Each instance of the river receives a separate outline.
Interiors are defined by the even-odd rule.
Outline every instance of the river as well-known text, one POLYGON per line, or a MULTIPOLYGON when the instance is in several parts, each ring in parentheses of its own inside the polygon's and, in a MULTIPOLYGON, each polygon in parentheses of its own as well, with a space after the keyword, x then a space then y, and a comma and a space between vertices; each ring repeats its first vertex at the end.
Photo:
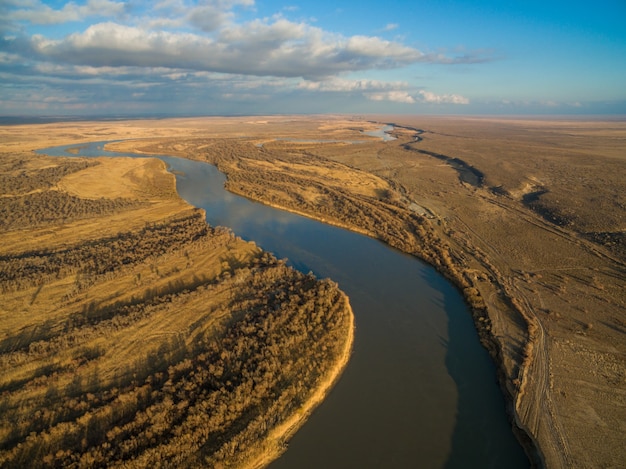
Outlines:
MULTIPOLYGON (((296 215, 259 204, 224 190, 225 177, 213 166, 201 162, 158 155, 175 174, 179 194, 192 205, 206 209, 208 224, 230 227, 236 234, 289 261, 297 269, 335 280, 349 297, 357 320, 353 355, 343 375, 326 399, 290 441, 287 451, 271 465, 271 469, 294 468, 528 468, 529 462, 513 434, 505 413, 505 402, 496 381, 496 372, 489 356, 480 344, 469 312, 458 291, 431 267, 373 239, 296 215)), ((70 146, 80 150, 78 154, 67 154, 67 146, 46 149, 39 152, 55 156, 139 156, 103 151, 104 142, 70 146)))

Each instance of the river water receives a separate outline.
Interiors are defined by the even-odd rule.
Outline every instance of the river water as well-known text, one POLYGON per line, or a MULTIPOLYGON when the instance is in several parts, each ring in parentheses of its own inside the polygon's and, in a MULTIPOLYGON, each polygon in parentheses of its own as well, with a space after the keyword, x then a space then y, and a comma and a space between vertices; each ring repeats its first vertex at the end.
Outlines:
POLYGON ((372 131, 367 131, 363 132, 365 135, 377 137, 381 138, 384 141, 389 141, 396 140, 396 137, 394 137, 390 134, 394 129, 394 125, 388 124, 379 129, 372 131))
MULTIPOLYGON (((458 291, 431 267, 373 239, 296 215, 262 205, 229 193, 224 188, 225 177, 213 166, 200 162, 158 155, 176 175, 178 193, 190 203, 206 210, 208 224, 230 227, 236 234, 289 261, 297 269, 335 280, 349 297, 357 320, 353 355, 343 375, 326 399, 290 441, 287 451, 271 465, 271 469, 296 468, 528 468, 529 462, 513 434, 505 413, 505 403, 496 382, 495 369, 486 351, 481 347, 469 312, 458 291)), ((55 156, 138 156, 103 151, 104 141, 75 147, 81 151, 76 155, 67 153, 67 147, 48 148, 39 152, 55 156)))

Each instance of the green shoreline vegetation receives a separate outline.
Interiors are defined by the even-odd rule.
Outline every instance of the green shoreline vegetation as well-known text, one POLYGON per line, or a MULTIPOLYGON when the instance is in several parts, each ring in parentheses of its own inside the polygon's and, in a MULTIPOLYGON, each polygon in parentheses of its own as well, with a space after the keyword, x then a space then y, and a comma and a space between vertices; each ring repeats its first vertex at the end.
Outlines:
MULTIPOLYGON (((111 216, 133 219, 160 200, 91 199, 65 193, 58 184, 66 175, 86 171, 107 173, 102 163, 37 157, 37 161, 5 155, 0 163, 0 179, 14 181, 0 198, 0 211, 13 214, 0 227, 5 239, 32 236, 32 227, 50 232, 75 224, 91 236, 65 243, 42 244, 35 239, 29 249, 4 249, 0 254, 0 287, 3 303, 0 319, 0 466, 5 467, 238 467, 270 461, 282 451, 283 438, 298 426, 342 371, 350 352, 353 322, 349 301, 334 282, 299 273, 251 243, 239 239, 227 229, 208 227, 202 211, 180 204, 174 213, 114 234, 98 234, 111 216)), ((173 185, 173 175, 162 180, 173 185)))

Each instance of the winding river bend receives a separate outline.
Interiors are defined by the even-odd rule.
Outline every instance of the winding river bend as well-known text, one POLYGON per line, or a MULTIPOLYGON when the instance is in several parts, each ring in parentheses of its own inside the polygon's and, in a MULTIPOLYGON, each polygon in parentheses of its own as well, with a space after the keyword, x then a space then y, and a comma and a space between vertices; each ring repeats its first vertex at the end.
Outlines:
MULTIPOLYGON (((351 360, 340 380, 326 399, 290 441, 287 451, 271 465, 271 469, 292 468, 527 468, 529 463, 506 418, 504 401, 496 382, 495 370, 489 356, 479 343, 470 314, 458 292, 432 268, 411 257, 364 236, 253 202, 224 191, 225 177, 213 166, 201 162, 156 155, 176 174, 178 193, 190 203, 206 210, 208 224, 230 227, 236 234, 289 261, 297 269, 335 280, 350 298, 356 319, 356 336, 351 360)), ((139 156, 103 151, 105 141, 96 143, 49 148, 39 152, 55 156, 139 156), (70 147, 78 151, 71 155, 66 151, 70 147)))

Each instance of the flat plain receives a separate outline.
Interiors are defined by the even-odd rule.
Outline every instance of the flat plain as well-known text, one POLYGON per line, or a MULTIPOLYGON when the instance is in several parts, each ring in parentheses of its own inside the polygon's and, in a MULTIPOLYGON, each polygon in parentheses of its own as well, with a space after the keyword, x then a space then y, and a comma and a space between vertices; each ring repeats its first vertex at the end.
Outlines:
MULTIPOLYGON (((23 160, 27 166, 51 164, 41 157, 33 158, 31 150, 53 145, 100 140, 122 140, 107 149, 166 154, 211 162, 227 175, 227 189, 247 197, 373 236, 431 263, 462 291, 472 311, 481 340, 497 364, 501 386, 518 434, 536 464, 548 467, 619 467, 626 458, 626 234, 626 123, 622 120, 570 120, 394 116, 273 116, 47 124, 0 127, 3 161, 23 160), (383 123, 393 123, 396 140, 384 142, 361 132, 380 128, 383 123)), ((53 247, 75 235, 77 241, 92 235, 59 225, 55 230, 24 220, 20 230, 3 232, 3 252, 25 252, 31 235, 53 247)), ((128 170, 110 168, 122 182, 111 194, 111 200, 122 200, 152 173, 128 161, 128 170)), ((131 199, 137 206, 123 208, 142 214, 141 227, 168 204, 179 204, 171 186, 159 186, 162 202, 149 204, 138 196, 131 199)), ((93 168, 83 168, 84 176, 66 175, 56 185, 63 193, 90 199, 83 186, 93 168)), ((48 289, 34 285, 12 304, 31 309, 48 289)), ((120 232, 114 215, 108 215, 110 231, 120 232)), ((2 332, 9 337, 17 324, 3 325, 2 332)), ((9 319, 17 306, 9 307, 1 315, 9 319)))

